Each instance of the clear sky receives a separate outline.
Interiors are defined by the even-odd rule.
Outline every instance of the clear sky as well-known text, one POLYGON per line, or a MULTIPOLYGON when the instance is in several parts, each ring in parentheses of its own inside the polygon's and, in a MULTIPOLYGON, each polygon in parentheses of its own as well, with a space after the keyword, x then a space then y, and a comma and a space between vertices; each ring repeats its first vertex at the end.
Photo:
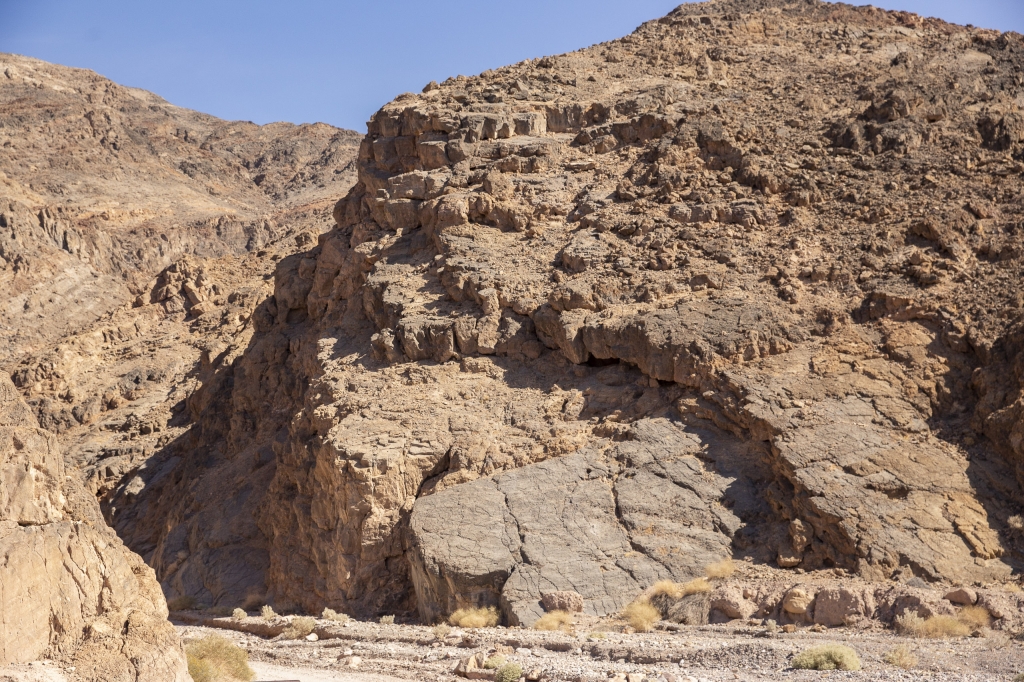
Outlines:
MULTIPOLYGON (((0 0, 0 50, 93 70, 120 83, 153 91, 175 104, 229 119, 306 122, 321 121, 361 131, 372 112, 401 92, 419 92, 427 82, 461 74, 469 75, 527 58, 561 53, 625 35, 647 20, 662 16, 679 4, 677 0, 519 0, 503 2, 484 0, 294 0, 273 2, 266 0, 0 0)), ((913 11, 961 23, 1024 33, 1024 0, 875 0, 877 6, 913 11)))

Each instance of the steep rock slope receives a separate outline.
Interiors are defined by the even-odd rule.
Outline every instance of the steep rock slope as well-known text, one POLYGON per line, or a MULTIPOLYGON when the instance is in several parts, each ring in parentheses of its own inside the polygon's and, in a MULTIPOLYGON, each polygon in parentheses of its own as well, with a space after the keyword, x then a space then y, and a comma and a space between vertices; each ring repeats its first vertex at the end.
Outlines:
POLYGON ((184 653, 173 626, 167 620, 167 607, 152 570, 122 544, 100 515, 97 501, 85 492, 77 474, 66 470, 55 436, 41 429, 8 377, 0 377, 0 566, 0 665, 33 661, 45 656, 60 660, 74 669, 73 679, 104 681, 189 681, 184 653))
POLYGON ((68 460, 86 471, 89 489, 102 497, 131 482, 133 469, 182 430, 189 420, 184 401, 251 332, 249 317, 257 304, 272 292, 271 274, 279 258, 310 243, 330 225, 330 206, 353 184, 357 134, 329 126, 230 122, 170 105, 151 93, 121 86, 90 72, 17 56, 0 54, 0 288, 7 294, 0 310, 0 362, 35 410, 42 425, 60 436, 68 460))
POLYGON ((156 570, 166 590, 224 604, 255 598, 308 609, 411 610, 428 621, 467 604, 500 604, 509 623, 533 621, 542 592, 575 588, 595 615, 614 611, 659 578, 687 579, 723 556, 745 557, 786 570, 831 567, 873 579, 1000 581, 1020 565, 1021 264, 1024 43, 1019 35, 959 27, 909 14, 815 2, 724 0, 681 7, 618 41, 426 87, 422 95, 402 95, 375 115, 359 150, 357 186, 335 207, 336 228, 276 268, 274 296, 254 313, 256 331, 247 350, 190 399, 199 422, 140 469, 138 487, 117 499, 116 528, 156 570))

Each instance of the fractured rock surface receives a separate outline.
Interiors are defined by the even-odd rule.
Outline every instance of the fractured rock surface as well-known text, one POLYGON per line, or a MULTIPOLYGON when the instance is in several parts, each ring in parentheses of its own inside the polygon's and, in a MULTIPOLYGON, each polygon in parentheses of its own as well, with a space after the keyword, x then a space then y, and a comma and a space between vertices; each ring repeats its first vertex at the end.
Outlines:
MULTIPOLYGON (((658 579, 698 576, 706 563, 731 555, 786 570, 840 569, 871 579, 1002 581, 1021 565, 1021 265, 1024 45, 1018 35, 955 26, 905 13, 812 2, 724 0, 683 6, 621 40, 429 86, 421 95, 404 94, 374 115, 358 153, 358 184, 334 207, 335 228, 277 266, 273 296, 255 309, 252 340, 192 396, 194 425, 140 466, 138 493, 120 500, 114 520, 121 535, 154 566, 166 590, 228 606, 250 597, 318 612, 323 606, 363 613, 417 612, 428 621, 465 605, 500 605, 506 621, 529 623, 539 615, 544 592, 579 591, 587 614, 612 613, 658 579)), ((831 595, 825 612, 857 610, 856 597, 831 595)), ((715 608, 744 616, 750 606, 724 593, 715 608)))
POLYGON ((33 661, 45 657, 62 660, 75 669, 74 679, 131 681, 140 680, 185 682, 188 678, 184 652, 168 616, 167 607, 153 571, 124 546, 100 515, 97 501, 84 491, 77 473, 67 474, 56 437, 40 428, 8 377, 0 377, 0 566, 0 666, 33 661))

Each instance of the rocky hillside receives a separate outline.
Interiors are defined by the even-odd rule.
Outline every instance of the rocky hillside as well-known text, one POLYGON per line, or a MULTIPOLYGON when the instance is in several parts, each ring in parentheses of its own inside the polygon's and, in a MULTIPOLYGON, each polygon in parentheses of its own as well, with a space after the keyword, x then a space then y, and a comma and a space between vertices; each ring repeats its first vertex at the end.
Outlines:
POLYGON ((308 248, 330 225, 331 207, 354 182, 359 135, 327 126, 228 122, 173 106, 149 93, 119 86, 95 74, 0 53, 0 288, 5 294, 0 310, 0 394, 4 394, 0 464, 0 665, 48 657, 77 669, 71 678, 86 680, 188 680, 177 636, 167 621, 166 603, 152 572, 105 524, 94 495, 106 501, 115 489, 132 490, 134 471, 186 429, 193 418, 185 400, 246 345, 253 330, 252 312, 271 292, 275 263, 297 248, 308 248))
POLYGON ((1024 354, 1021 173, 1024 169, 1024 38, 904 14, 811 1, 721 0, 682 7, 618 41, 454 80, 397 98, 374 116, 358 151, 358 184, 334 207, 335 228, 276 266, 273 295, 252 312, 253 335, 243 353, 230 353, 186 403, 195 423, 156 453, 110 499, 108 511, 120 535, 153 566, 167 593, 219 605, 272 602, 279 607, 371 613, 405 611, 430 620, 467 604, 498 604, 507 623, 532 623, 542 592, 576 590, 593 616, 616 611, 659 578, 688 579, 721 557, 745 558, 783 573, 825 570, 870 580, 1004 582, 1021 566, 1024 354))
POLYGON ((188 424, 184 400, 251 332, 250 316, 257 303, 272 292, 271 275, 277 259, 310 243, 329 226, 331 205, 354 183, 358 135, 328 126, 229 122, 173 106, 150 93, 121 86, 92 73, 11 55, 0 55, 0 288, 8 294, 0 311, 0 361, 35 410, 42 426, 60 435, 69 459, 86 470, 90 490, 103 496, 188 424))

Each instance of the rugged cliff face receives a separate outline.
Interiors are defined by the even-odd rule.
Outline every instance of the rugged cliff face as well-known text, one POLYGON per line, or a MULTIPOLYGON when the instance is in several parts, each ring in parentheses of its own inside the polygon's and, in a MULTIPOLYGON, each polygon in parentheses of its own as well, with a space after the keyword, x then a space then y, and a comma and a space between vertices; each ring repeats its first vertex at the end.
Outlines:
POLYGON ((85 471, 88 489, 105 499, 115 488, 131 485, 133 470, 182 431, 188 422, 184 401, 237 347, 244 348, 252 329, 249 319, 256 305, 272 292, 272 273, 277 261, 299 247, 308 247, 330 224, 330 207, 353 184, 358 135, 329 126, 230 122, 170 105, 153 94, 115 84, 93 73, 0 53, 0 288, 8 295, 0 309, 0 359, 45 428, 57 434, 72 465, 85 471))
POLYGON ((127 682, 139 680, 183 682, 188 679, 183 648, 167 617, 167 607, 153 571, 124 546, 100 515, 97 501, 85 491, 77 473, 66 469, 55 436, 42 430, 8 378, 0 377, 0 520, 0 665, 33 661, 44 657, 58 660, 75 670, 72 679, 127 682))
POLYGON ((227 122, 172 106, 150 93, 119 86, 93 73, 0 53, 0 289, 5 295, 0 311, 0 393, 4 414, 0 435, 0 664, 50 657, 75 666, 78 678, 92 680, 185 680, 184 659, 153 572, 106 527, 95 497, 104 499, 108 517, 117 512, 108 502, 116 492, 129 498, 141 483, 133 474, 154 453, 185 431, 192 419, 185 400, 244 348, 253 332, 252 312, 272 291, 273 270, 282 256, 311 245, 329 225, 332 205, 353 183, 358 135, 328 126, 227 122))
POLYGON ((686 5, 618 41, 426 87, 421 95, 403 95, 374 115, 358 155, 358 183, 333 210, 337 225, 312 248, 280 261, 273 295, 253 315, 256 330, 246 350, 189 400, 198 422, 141 469, 137 488, 116 500, 118 532, 153 565, 167 590, 230 606, 248 597, 314 610, 326 606, 364 612, 415 610, 428 621, 466 604, 500 604, 508 622, 533 622, 542 591, 577 589, 591 614, 611 613, 659 578, 685 579, 722 556, 747 557, 783 570, 831 567, 867 577, 999 581, 1021 562, 1020 337, 1024 43, 1020 36, 955 26, 902 13, 819 2, 748 1, 686 5))

